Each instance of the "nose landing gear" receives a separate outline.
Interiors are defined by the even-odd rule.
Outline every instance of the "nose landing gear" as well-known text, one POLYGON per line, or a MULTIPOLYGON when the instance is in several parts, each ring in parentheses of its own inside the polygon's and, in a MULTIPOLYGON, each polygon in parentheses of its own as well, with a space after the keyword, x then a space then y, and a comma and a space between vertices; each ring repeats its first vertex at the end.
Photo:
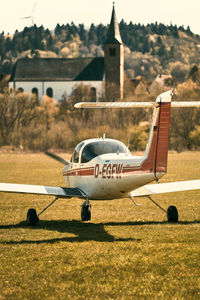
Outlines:
POLYGON ((91 205, 89 204, 89 200, 87 199, 81 206, 81 220, 84 221, 90 221, 91 219, 91 205))

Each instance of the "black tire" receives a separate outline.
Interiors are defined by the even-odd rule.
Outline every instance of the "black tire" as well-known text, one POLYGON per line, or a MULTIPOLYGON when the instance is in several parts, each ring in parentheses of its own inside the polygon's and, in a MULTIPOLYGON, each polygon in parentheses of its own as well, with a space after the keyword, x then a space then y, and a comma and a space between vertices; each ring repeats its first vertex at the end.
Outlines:
POLYGON ((84 204, 81 209, 81 220, 83 221, 87 221, 91 220, 91 205, 86 206, 85 204, 84 204))
POLYGON ((173 223, 177 223, 178 221, 178 212, 176 207, 174 206, 169 206, 167 212, 167 216, 168 222, 173 223))
POLYGON ((91 205, 88 206, 87 215, 87 221, 90 221, 91 219, 91 205))
POLYGON ((36 226, 39 221, 39 218, 38 217, 35 209, 29 209, 27 213, 27 224, 30 226, 36 226))

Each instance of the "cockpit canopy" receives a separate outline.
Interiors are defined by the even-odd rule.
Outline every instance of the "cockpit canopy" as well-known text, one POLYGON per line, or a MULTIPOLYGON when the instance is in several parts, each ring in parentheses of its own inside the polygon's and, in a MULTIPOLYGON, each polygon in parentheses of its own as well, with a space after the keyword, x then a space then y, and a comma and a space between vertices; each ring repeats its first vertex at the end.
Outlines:
POLYGON ((106 154, 114 153, 119 154, 119 153, 130 154, 130 153, 127 147, 121 142, 116 140, 108 139, 100 139, 98 140, 94 140, 90 142, 86 141, 79 144, 77 146, 74 151, 71 161, 75 163, 79 163, 79 155, 80 157, 80 163, 86 163, 90 161, 94 158, 101 155, 106 154))

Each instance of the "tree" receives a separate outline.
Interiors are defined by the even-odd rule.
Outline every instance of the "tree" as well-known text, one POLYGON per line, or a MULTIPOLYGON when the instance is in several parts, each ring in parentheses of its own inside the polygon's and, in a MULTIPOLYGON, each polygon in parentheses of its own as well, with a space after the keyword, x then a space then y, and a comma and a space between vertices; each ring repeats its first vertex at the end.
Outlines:
POLYGON ((189 78, 191 78, 193 82, 197 82, 195 83, 200 84, 200 71, 197 65, 194 65, 191 69, 189 74, 189 78))
POLYGON ((133 126, 128 129, 129 142, 129 147, 131 151, 144 150, 145 150, 146 145, 148 137, 148 127, 146 126, 133 126))
MULTIPOLYGON (((185 149, 190 150, 194 147, 193 146, 194 140, 196 140, 194 136, 191 136, 191 132, 195 132, 195 126, 200 125, 200 114, 199 109, 195 108, 177 108, 172 111, 171 120, 171 127, 170 144, 172 148, 178 151, 181 151, 185 149)), ((178 85, 176 91, 176 100, 182 101, 199 100, 200 94, 200 89, 197 84, 190 80, 186 82, 178 85)))
POLYGON ((158 54, 157 52, 158 56, 162 57, 167 55, 167 51, 165 46, 163 43, 158 50, 158 54))
POLYGON ((191 144, 192 144, 194 148, 198 148, 199 150, 200 146, 200 126, 196 125, 195 126, 194 130, 191 131, 189 135, 190 141, 191 139, 191 144))
POLYGON ((97 42, 97 37, 96 32, 95 25, 92 23, 89 30, 88 37, 90 43, 92 43, 96 44, 97 42))
MULTIPOLYGON (((33 120, 37 118, 36 109, 36 98, 32 97, 27 93, 22 93, 15 91, 11 93, 7 90, 2 94, 0 94, 0 129, 1 127, 0 136, 0 145, 7 145, 12 144, 16 141, 15 137, 20 135, 21 129, 29 125, 33 120)), ((20 138, 17 142, 17 147, 21 143, 20 138)))
POLYGON ((145 39, 143 44, 142 53, 146 53, 150 51, 150 46, 148 37, 146 38, 145 39))

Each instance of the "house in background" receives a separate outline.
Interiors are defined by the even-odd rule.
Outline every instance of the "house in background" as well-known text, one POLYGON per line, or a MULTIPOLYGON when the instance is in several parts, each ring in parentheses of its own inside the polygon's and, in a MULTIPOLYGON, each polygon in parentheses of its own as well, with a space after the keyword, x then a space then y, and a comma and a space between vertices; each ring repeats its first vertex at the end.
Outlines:
POLYGON ((174 88, 175 82, 172 76, 173 75, 167 75, 159 74, 154 80, 150 86, 149 88, 149 92, 152 93, 159 93, 163 91, 165 89, 171 89, 173 86, 174 88))
POLYGON ((65 94, 65 96, 69 96, 72 92, 74 88, 80 84, 89 85, 91 88, 91 94, 93 97, 93 101, 97 101, 102 95, 102 90, 105 94, 107 100, 119 99, 123 100, 124 76, 124 47, 121 38, 119 28, 116 17, 114 4, 113 7, 112 14, 107 36, 104 46, 104 57, 84 58, 24 58, 17 60, 10 78, 9 87, 11 89, 17 89, 31 93, 36 94, 40 102, 44 94, 57 100, 61 100, 65 94))

